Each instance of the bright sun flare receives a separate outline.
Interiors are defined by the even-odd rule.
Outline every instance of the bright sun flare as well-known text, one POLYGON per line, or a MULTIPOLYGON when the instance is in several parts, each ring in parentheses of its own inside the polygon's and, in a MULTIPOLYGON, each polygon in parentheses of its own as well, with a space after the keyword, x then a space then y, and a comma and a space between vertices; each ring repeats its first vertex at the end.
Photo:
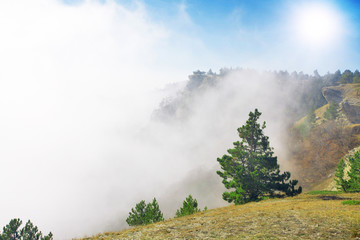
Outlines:
POLYGON ((300 43, 316 47, 333 45, 340 38, 342 27, 340 14, 334 9, 328 6, 324 5, 314 4, 303 6, 297 9, 294 15, 294 20, 293 26, 297 40, 300 43))

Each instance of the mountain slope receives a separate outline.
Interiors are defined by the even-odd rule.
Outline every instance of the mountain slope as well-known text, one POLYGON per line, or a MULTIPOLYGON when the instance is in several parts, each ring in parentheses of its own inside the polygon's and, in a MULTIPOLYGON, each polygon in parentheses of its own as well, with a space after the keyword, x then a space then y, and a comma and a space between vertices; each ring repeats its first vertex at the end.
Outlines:
POLYGON ((351 237, 360 236, 360 205, 342 205, 343 199, 360 199, 360 193, 355 194, 341 194, 319 195, 303 194, 297 197, 281 199, 272 199, 264 201, 245 204, 246 205, 231 206, 215 209, 180 218, 170 219, 159 223, 131 228, 120 232, 105 233, 92 237, 82 239, 89 240, 132 239, 350 239, 351 237), (330 200, 333 198, 337 200, 330 200))
POLYGON ((291 154, 290 160, 295 170, 294 173, 305 190, 334 189, 329 185, 333 185, 333 181, 335 169, 341 159, 360 144, 359 137, 360 129, 359 125, 360 121, 360 111, 359 84, 340 84, 342 85, 324 87, 321 92, 329 103, 315 110, 316 120, 308 133, 301 131, 301 127, 306 125, 307 116, 297 122, 289 138, 289 147, 291 154), (332 120, 325 119, 325 114, 331 102, 336 102, 338 106, 336 119, 332 120))

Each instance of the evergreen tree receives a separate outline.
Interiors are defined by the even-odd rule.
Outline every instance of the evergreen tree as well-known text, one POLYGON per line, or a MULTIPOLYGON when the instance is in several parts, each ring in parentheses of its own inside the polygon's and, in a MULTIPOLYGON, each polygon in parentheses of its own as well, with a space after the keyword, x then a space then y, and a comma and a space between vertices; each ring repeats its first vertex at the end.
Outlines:
POLYGON ((310 127, 311 128, 312 128, 316 121, 315 107, 311 107, 309 110, 307 115, 307 119, 306 120, 310 127))
POLYGON ((136 204, 135 208, 136 209, 132 208, 128 218, 127 217, 126 222, 130 225, 128 226, 144 225, 157 222, 162 221, 164 220, 163 215, 155 198, 154 198, 152 202, 147 204, 146 204, 144 200, 140 201, 140 203, 136 204))
POLYGON ((346 192, 360 192, 360 151, 356 151, 354 155, 349 157, 349 164, 350 170, 347 172, 348 178, 346 181, 344 172, 346 165, 343 159, 341 159, 336 169, 335 178, 336 183, 338 189, 343 191, 346 192))
POLYGON ((352 191, 359 192, 360 190, 360 151, 357 151, 353 156, 349 157, 350 170, 348 172, 348 178, 349 176, 348 184, 349 190, 352 191))
POLYGON ((353 83, 360 83, 360 72, 357 70, 355 70, 353 77, 353 83))
POLYGON ((333 103, 332 101, 324 114, 324 118, 329 119, 327 120, 332 120, 336 119, 336 118, 338 114, 337 115, 337 110, 339 106, 339 104, 333 101, 333 103))
POLYGON ((20 232, 23 237, 23 240, 37 240, 41 239, 41 232, 39 232, 37 226, 35 226, 31 223, 30 219, 26 224, 24 228, 20 232))
POLYGON ((229 155, 225 155, 217 160, 221 166, 222 171, 217 171, 217 174, 221 177, 226 188, 231 191, 223 193, 223 199, 229 202, 233 202, 236 204, 242 204, 247 202, 260 200, 263 196, 278 196, 282 193, 291 196, 301 193, 302 187, 296 189, 297 181, 295 180, 288 182, 291 174, 288 172, 280 173, 279 165, 277 163, 277 157, 273 156, 273 151, 269 144, 269 138, 263 134, 263 130, 266 126, 264 121, 262 128, 257 121, 261 114, 256 108, 255 111, 249 113, 249 118, 245 124, 237 130, 241 141, 234 142, 234 148, 228 150, 229 155))
POLYGON ((163 214, 160 209, 159 206, 159 205, 155 198, 154 198, 151 204, 150 202, 147 206, 146 212, 148 212, 150 218, 152 223, 158 222, 160 221, 164 221, 163 214))
POLYGON ((183 202, 183 207, 177 210, 175 216, 175 217, 179 217, 193 214, 201 211, 198 207, 198 204, 196 199, 193 199, 191 195, 189 195, 183 202))
POLYGON ((29 219, 25 226, 21 229, 19 229, 22 223, 23 222, 19 219, 12 219, 3 229, 2 235, 1 233, 0 236, 0 240, 52 240, 53 236, 51 232, 47 235, 43 236, 41 231, 39 231, 37 226, 34 226, 32 222, 29 219))
POLYGON ((348 183, 345 179, 344 176, 344 172, 346 165, 344 159, 341 159, 336 169, 335 174, 335 180, 338 190, 343 190, 341 191, 347 192, 348 188, 348 183))
POLYGON ((340 70, 337 70, 333 75, 331 82, 333 83, 338 82, 342 79, 341 78, 342 75, 340 70))
POLYGON ((348 83, 352 83, 353 81, 353 73, 349 70, 345 70, 342 74, 341 79, 341 83, 345 83, 344 84, 348 83))
POLYGON ((1 235, 1 240, 20 240, 21 238, 21 237, 19 229, 22 223, 23 222, 19 219, 12 219, 4 228, 3 226, 3 231, 1 235))

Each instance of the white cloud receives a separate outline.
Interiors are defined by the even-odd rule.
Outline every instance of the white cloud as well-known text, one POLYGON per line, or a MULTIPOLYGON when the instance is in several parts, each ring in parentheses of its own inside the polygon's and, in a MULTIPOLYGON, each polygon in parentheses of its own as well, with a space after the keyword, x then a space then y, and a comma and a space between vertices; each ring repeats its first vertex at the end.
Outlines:
MULTIPOLYGON (((176 56, 177 48, 168 43, 172 36, 171 30, 151 20, 144 6, 140 4, 134 9, 128 9, 112 1, 101 2, 89 0, 77 5, 67 5, 55 0, 17 0, 0 2, 0 123, 1 169, 0 180, 1 186, 0 225, 5 225, 11 218, 19 217, 25 220, 30 219, 45 232, 53 231, 57 239, 69 238, 104 231, 116 219, 123 224, 123 213, 129 210, 129 205, 141 189, 148 188, 148 182, 133 179, 155 175, 153 183, 160 182, 155 174, 147 171, 153 163, 139 160, 146 158, 145 149, 137 148, 134 136, 148 120, 151 112, 159 101, 160 96, 154 95, 152 91, 168 82, 184 80, 189 72, 189 64, 185 63, 179 68, 168 69, 172 62, 180 63, 189 56, 176 56)), ((186 51, 187 45, 180 45, 186 51)))

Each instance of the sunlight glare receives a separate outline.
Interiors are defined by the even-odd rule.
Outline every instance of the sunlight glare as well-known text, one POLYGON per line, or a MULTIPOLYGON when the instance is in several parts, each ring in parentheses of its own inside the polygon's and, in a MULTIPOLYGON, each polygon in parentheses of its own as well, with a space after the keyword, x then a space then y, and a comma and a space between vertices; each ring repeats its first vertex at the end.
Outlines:
POLYGON ((315 47, 326 46, 330 46, 336 43, 341 36, 342 26, 340 14, 333 8, 329 6, 321 4, 310 4, 299 8, 298 7, 294 15, 294 20, 293 29, 295 33, 298 43, 304 44, 315 47))

